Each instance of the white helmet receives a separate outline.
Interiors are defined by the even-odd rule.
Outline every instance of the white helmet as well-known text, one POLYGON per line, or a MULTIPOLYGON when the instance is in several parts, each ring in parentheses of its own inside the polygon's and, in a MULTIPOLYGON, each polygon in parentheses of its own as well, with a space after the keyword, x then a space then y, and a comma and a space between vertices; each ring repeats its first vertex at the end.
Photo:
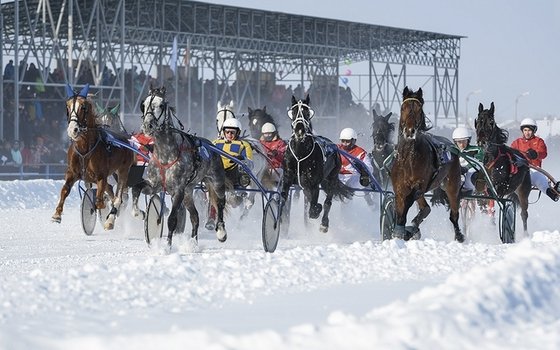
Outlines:
POLYGON ((222 130, 226 128, 234 128, 239 130, 239 132, 242 128, 241 124, 239 120, 235 118, 229 118, 225 120, 222 125, 222 130))
POLYGON ((471 138, 471 134, 470 130, 465 127, 458 127, 453 131, 452 135, 452 139, 456 141, 461 140, 470 140, 471 138))
POLYGON ((534 119, 530 118, 526 118, 522 120, 520 124, 520 128, 522 131, 524 127, 528 127, 533 130, 534 134, 537 130, 537 125, 534 119))
POLYGON ((357 134, 355 130, 351 128, 344 128, 340 133, 340 135, 339 139, 342 140, 350 140, 352 139, 357 140, 357 134))
POLYGON ((272 133, 276 132, 276 126, 275 128, 274 124, 266 122, 262 127, 261 130, 262 133, 272 133))

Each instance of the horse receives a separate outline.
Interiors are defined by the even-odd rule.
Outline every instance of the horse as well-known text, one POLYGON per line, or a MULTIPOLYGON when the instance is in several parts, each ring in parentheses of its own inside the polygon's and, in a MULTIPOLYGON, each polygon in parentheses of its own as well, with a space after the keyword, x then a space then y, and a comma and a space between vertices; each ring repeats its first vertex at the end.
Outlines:
MULTIPOLYGON (((67 96, 66 107, 68 127, 67 125, 67 133, 72 142, 68 149, 67 156, 68 165, 65 174, 65 182, 61 190, 60 197, 55 213, 51 220, 60 224, 65 200, 69 194, 74 183, 80 179, 88 183, 97 183, 96 209, 105 209, 104 192, 109 195, 111 202, 111 209, 104 225, 105 230, 113 229, 116 215, 121 204, 130 168, 134 163, 135 158, 132 151, 123 147, 108 147, 107 143, 102 138, 100 129, 96 124, 96 117, 92 103, 87 97, 89 87, 87 83, 79 93, 75 93, 69 85, 66 86, 67 96), (116 193, 113 193, 112 187, 107 182, 107 178, 115 173, 118 179, 116 193)), ((118 139, 124 143, 128 142, 124 136, 118 139)))
POLYGON ((336 145, 328 139, 321 136, 317 136, 313 134, 311 122, 315 112, 311 109, 309 95, 303 100, 298 100, 292 95, 291 106, 287 113, 291 121, 292 132, 284 158, 284 170, 281 189, 282 202, 286 203, 288 199, 288 193, 292 185, 297 184, 303 189, 305 207, 310 219, 317 219, 323 209, 323 214, 319 228, 321 232, 328 232, 329 224, 329 214, 333 197, 336 196, 341 199, 352 197, 353 191, 339 180, 338 176, 341 166, 341 159, 336 145), (318 202, 320 185, 325 192, 326 196, 323 206, 318 202))
POLYGON ((521 152, 505 145, 509 135, 507 130, 502 129, 496 124, 494 116, 494 103, 492 102, 489 109, 485 109, 482 103, 479 104, 478 111, 478 115, 475 121, 475 127, 478 145, 484 148, 484 165, 488 173, 490 179, 496 191, 497 196, 501 198, 510 197, 519 202, 523 224, 524 234, 527 235, 527 227, 529 195, 532 188, 531 184, 529 166, 527 161, 521 152), (515 193, 517 198, 511 196, 515 193))
MULTIPOLYGON (((395 201, 396 223, 393 234, 393 238, 406 239, 419 239, 421 235, 419 227, 422 222, 429 214, 431 209, 425 198, 425 194, 429 191, 443 187, 447 198, 439 198, 450 207, 450 214, 449 218, 453 225, 455 234, 455 241, 464 242, 464 236, 461 232, 458 222, 459 192, 461 185, 461 170, 458 155, 449 151, 453 146, 452 142, 442 137, 437 137, 427 133, 426 119, 423 109, 424 102, 422 88, 415 92, 405 87, 403 91, 398 133, 397 153, 390 174, 391 180, 395 194, 395 201), (412 226, 406 227, 407 214, 414 201, 418 203, 419 211, 412 221, 412 226)), ((442 191, 434 191, 434 195, 438 194, 443 195, 442 191)))
POLYGON ((265 105, 262 109, 256 108, 258 109, 253 109, 249 107, 248 108, 249 127, 250 133, 252 138, 259 140, 262 135, 262 127, 265 123, 269 123, 273 124, 278 131, 278 126, 274 119, 271 115, 267 113, 265 105))
MULTIPOLYGON (((260 137, 260 131, 257 139, 253 133, 251 128, 251 137, 243 137, 243 139, 249 143, 253 151, 253 167, 252 172, 259 181, 262 181, 265 188, 271 188, 274 184, 266 180, 270 178, 268 175, 270 167, 269 163, 270 163, 266 155, 266 151, 258 139, 260 137)), ((232 100, 229 104, 222 104, 218 102, 217 107, 216 124, 218 133, 218 137, 223 137, 222 130, 222 126, 225 120, 231 118, 236 118, 234 111, 233 113, 234 103, 232 100)), ((243 200, 244 206, 241 218, 245 218, 252 207, 254 205, 255 191, 250 191, 249 195, 243 200)), ((234 196, 229 196, 228 202, 235 206, 237 205, 237 201, 234 196)), ((252 189, 257 189, 256 185, 251 183, 247 188, 252 189)))
POLYGON ((173 120, 175 116, 172 107, 168 106, 165 87, 157 88, 150 87, 148 95, 141 103, 140 108, 143 114, 141 128, 142 132, 154 138, 154 149, 147 167, 145 180, 132 187, 133 216, 145 215, 138 209, 138 200, 140 193, 152 194, 164 191, 171 195, 172 207, 168 219, 168 228, 167 245, 171 247, 173 235, 177 228, 177 215, 182 202, 189 212, 192 226, 191 236, 197 243, 198 239, 199 216, 193 200, 193 189, 202 181, 208 190, 211 205, 217 210, 216 237, 221 242, 226 242, 227 236, 224 222, 225 194, 226 188, 225 175, 220 155, 205 147, 211 141, 183 132, 175 127, 173 120))
POLYGON ((120 103, 112 107, 103 108, 103 107, 96 103, 96 112, 97 110, 96 124, 100 126, 109 131, 118 133, 123 134, 128 134, 119 116, 120 108, 120 103))
POLYGON ((395 147, 391 140, 392 133, 395 129, 395 122, 389 122, 390 117, 392 116, 392 112, 388 113, 386 116, 378 115, 375 109, 373 111, 372 135, 373 141, 373 148, 371 152, 374 168, 374 175, 382 184, 388 184, 389 180, 389 172, 384 163, 387 159, 387 158, 393 154, 395 147))

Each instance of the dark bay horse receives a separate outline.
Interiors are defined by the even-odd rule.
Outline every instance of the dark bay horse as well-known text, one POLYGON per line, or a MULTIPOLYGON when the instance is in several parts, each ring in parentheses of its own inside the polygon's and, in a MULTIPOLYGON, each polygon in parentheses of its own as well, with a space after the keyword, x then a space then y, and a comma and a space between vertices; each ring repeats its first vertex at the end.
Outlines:
POLYGON ((478 115, 475 121, 475 126, 478 145, 483 147, 485 153, 484 158, 484 164, 498 197, 502 198, 510 196, 515 192, 521 209, 521 215, 525 236, 527 233, 528 205, 528 198, 532 187, 529 172, 529 166, 527 161, 521 152, 505 145, 509 136, 507 130, 499 128, 495 121, 494 114, 495 107, 493 101, 489 109, 485 109, 481 102, 479 105, 478 115))
POLYGON ((278 126, 274 119, 271 115, 267 113, 265 105, 261 110, 260 108, 254 109, 248 107, 249 130, 252 138, 259 140, 262 135, 262 127, 265 123, 269 123, 273 124, 278 131, 278 126))
MULTIPOLYGON (((62 188, 59 201, 52 219, 55 222, 61 222, 61 217, 65 200, 70 192, 72 187, 77 180, 83 180, 87 183, 97 183, 96 209, 105 209, 104 193, 108 194, 113 204, 104 226, 105 229, 113 229, 117 211, 121 204, 130 168, 133 164, 135 159, 133 152, 125 148, 109 147, 102 138, 100 129, 96 123, 96 117, 92 103, 87 97, 89 85, 85 86, 79 93, 75 93, 69 85, 67 85, 67 95, 66 108, 68 124, 67 132, 72 142, 68 150, 67 159, 68 166, 65 175, 65 183, 62 188), (118 180, 116 193, 113 193, 112 187, 107 184, 107 178, 113 174, 117 174, 118 180)), ((128 143, 124 137, 118 140, 128 143)))
POLYGON ((453 145, 451 141, 427 133, 426 118, 422 108, 424 103, 422 88, 414 92, 405 87, 403 93, 403 99, 399 124, 397 150, 397 155, 390 174, 395 196, 396 226, 392 237, 407 240, 412 238, 416 239, 420 238, 419 226, 432 210, 425 199, 425 193, 443 186, 447 197, 447 202, 450 208, 450 214, 449 218, 453 225, 455 234, 455 240, 463 243, 464 237, 460 230, 458 223, 459 192, 461 184, 461 170, 458 156, 448 151, 453 145), (408 212, 415 200, 418 205, 419 211, 412 221, 412 227, 405 227, 408 212))
POLYGON ((308 94, 305 100, 298 100, 292 95, 292 105, 288 112, 292 125, 292 134, 284 158, 284 169, 281 192, 284 203, 288 200, 288 193, 292 185, 297 184, 303 189, 304 194, 305 208, 309 208, 309 217, 314 219, 318 217, 323 209, 323 215, 320 227, 320 232, 327 232, 329 225, 329 213, 334 195, 340 198, 350 198, 353 194, 350 188, 341 183, 338 177, 341 166, 341 159, 336 145, 326 138, 313 135, 311 122, 314 112, 309 105, 310 99, 308 94), (326 193, 324 208, 318 201, 320 186, 326 193))
POLYGON ((141 105, 142 117, 142 130, 145 134, 154 138, 154 149, 147 168, 147 175, 145 180, 132 188, 133 204, 133 214, 139 215, 138 198, 140 193, 153 194, 163 191, 169 193, 172 199, 172 207, 168 219, 168 230, 167 245, 171 246, 173 233, 177 230, 177 215, 182 202, 189 212, 192 229, 191 237, 198 240, 199 215, 193 200, 193 191, 195 186, 203 182, 208 190, 211 205, 217 210, 216 236, 219 241, 223 242, 228 238, 224 222, 225 192, 226 188, 225 175, 220 155, 210 150, 204 145, 211 145, 210 141, 181 131, 174 126, 173 120, 175 116, 165 97, 165 88, 150 88, 149 93, 141 105))
POLYGON ((374 176, 385 186, 389 181, 389 169, 386 168, 384 163, 389 156, 393 153, 395 146, 392 140, 392 134, 395 129, 395 122, 388 122, 392 114, 390 111, 386 116, 378 115, 374 108, 373 113, 372 133, 373 143, 372 156, 374 168, 374 176))

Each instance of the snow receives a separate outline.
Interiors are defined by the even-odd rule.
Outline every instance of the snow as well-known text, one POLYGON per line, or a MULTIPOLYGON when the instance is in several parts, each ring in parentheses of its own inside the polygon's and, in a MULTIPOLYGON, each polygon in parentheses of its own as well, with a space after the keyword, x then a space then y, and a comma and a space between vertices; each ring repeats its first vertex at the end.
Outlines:
POLYGON ((246 222, 239 221, 237 210, 231 210, 226 219, 228 242, 218 243, 214 233, 201 229, 198 249, 193 250, 187 237, 176 235, 171 252, 166 252, 161 243, 149 248, 144 242, 142 222, 131 217, 129 208, 119 217, 115 231, 103 231, 99 222, 93 236, 84 236, 80 223, 80 200, 76 186, 67 201, 61 225, 50 222, 63 181, 30 180, 26 181, 0 181, 0 349, 7 349, 323 349, 554 349, 560 346, 560 233, 554 219, 558 205, 533 193, 529 210, 529 236, 514 244, 504 245, 499 242, 497 230, 486 217, 480 214, 465 244, 455 243, 445 209, 436 207, 421 227, 423 235, 421 241, 407 242, 396 240, 379 242, 379 209, 369 208, 361 197, 342 206, 336 202, 331 212, 331 230, 326 234, 319 233, 316 221, 307 230, 303 222, 300 202, 294 206, 290 235, 281 238, 276 253, 270 254, 262 250, 260 223, 262 212, 257 202, 246 222))

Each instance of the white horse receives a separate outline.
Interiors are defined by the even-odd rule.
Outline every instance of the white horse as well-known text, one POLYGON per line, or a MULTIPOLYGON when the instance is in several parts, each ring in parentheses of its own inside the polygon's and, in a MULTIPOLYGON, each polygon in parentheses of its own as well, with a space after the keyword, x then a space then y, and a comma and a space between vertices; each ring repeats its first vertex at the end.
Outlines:
MULTIPOLYGON (((253 151, 253 167, 252 172, 255 176, 266 188, 270 188, 271 184, 263 183, 263 179, 267 179, 266 175, 270 167, 269 159, 267 158, 265 150, 259 140, 248 137, 242 138, 249 143, 253 151)), ((225 120, 231 118, 236 118, 234 111, 234 102, 231 100, 229 104, 222 104, 218 102, 217 107, 216 124, 219 138, 223 137, 222 126, 225 120)), ((254 203, 255 191, 250 191, 250 193, 244 200, 244 209, 241 217, 244 218, 248 213, 254 203)), ((257 185, 252 180, 251 183, 247 188, 252 189, 258 189, 257 185)), ((230 195, 229 198, 228 203, 235 204, 236 198, 230 195)))

